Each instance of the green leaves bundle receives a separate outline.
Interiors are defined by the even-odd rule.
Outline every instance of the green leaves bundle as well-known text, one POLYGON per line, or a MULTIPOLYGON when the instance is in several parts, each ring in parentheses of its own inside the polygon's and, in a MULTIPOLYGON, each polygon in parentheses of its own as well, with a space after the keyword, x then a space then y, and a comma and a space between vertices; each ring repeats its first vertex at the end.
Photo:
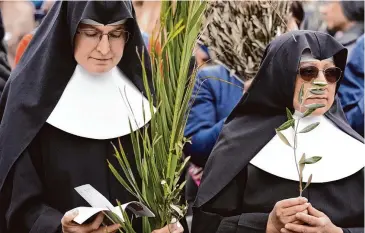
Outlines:
MULTIPOLYGON (((121 145, 115 146, 115 153, 124 173, 122 177, 114 166, 109 162, 110 169, 123 186, 140 201, 149 207, 156 217, 152 218, 143 218, 143 232, 148 233, 169 224, 174 217, 178 219, 184 216, 186 209, 181 203, 180 195, 185 183, 179 183, 179 178, 188 159, 183 160, 183 146, 186 141, 184 137, 184 129, 186 124, 189 102, 195 80, 195 72, 189 77, 189 66, 195 44, 201 28, 201 21, 206 3, 201 1, 163 1, 162 5, 160 22, 161 26, 159 34, 161 41, 161 52, 152 49, 150 55, 152 66, 152 77, 154 89, 154 96, 149 88, 146 73, 143 77, 152 116, 147 130, 137 130, 131 134, 138 175, 133 172, 126 155, 121 145), (152 108, 155 102, 156 109, 152 108), (137 180, 142 181, 139 185, 137 180)), ((129 232, 133 232, 127 219, 123 226, 129 232)), ((140 57, 143 65, 144 57, 140 57)))

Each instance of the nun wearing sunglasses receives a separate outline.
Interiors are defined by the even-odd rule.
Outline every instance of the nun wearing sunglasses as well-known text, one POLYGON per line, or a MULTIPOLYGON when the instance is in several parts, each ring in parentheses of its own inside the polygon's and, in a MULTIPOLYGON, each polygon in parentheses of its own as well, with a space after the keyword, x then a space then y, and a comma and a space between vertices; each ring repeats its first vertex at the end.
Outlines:
MULTIPOLYGON (((218 140, 208 160, 193 209, 194 215, 192 226, 192 233, 338 233, 357 233, 364 232, 364 139, 348 125, 336 94, 342 79, 347 57, 347 50, 328 34, 310 31, 296 31, 284 34, 272 41, 267 47, 259 70, 251 86, 242 98, 226 121, 218 140), (310 116, 303 118, 297 123, 299 131, 316 122, 321 123, 309 133, 301 133, 297 135, 296 160, 292 148, 284 144, 274 130, 287 121, 286 107, 290 110, 294 119, 300 119, 310 104, 321 104, 325 106, 314 111, 310 116), (322 156, 321 160, 314 164, 306 165, 302 175, 305 183, 312 173, 311 184, 299 195, 299 179, 296 165, 304 153, 307 157, 322 156), (300 104, 299 98, 301 90, 311 94, 300 104), (316 91, 310 91, 314 83, 320 84, 322 88, 316 91)), ((292 146, 294 140, 292 127, 282 131, 292 146)))

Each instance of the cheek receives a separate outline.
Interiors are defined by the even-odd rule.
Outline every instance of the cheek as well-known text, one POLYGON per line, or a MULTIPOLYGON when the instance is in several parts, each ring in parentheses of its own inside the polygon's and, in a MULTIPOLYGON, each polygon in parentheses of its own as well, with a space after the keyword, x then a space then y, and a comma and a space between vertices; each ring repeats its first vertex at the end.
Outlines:
POLYGON ((113 50, 114 56, 114 60, 119 61, 120 61, 124 53, 124 47, 118 47, 114 49, 113 50))
POLYGON ((332 84, 328 86, 328 98, 331 105, 332 105, 333 101, 334 101, 336 88, 336 84, 332 84))
POLYGON ((91 50, 89 45, 88 47, 86 44, 80 44, 77 46, 75 46, 74 55, 75 58, 79 63, 84 62, 87 60, 90 55, 92 51, 92 48, 91 50))

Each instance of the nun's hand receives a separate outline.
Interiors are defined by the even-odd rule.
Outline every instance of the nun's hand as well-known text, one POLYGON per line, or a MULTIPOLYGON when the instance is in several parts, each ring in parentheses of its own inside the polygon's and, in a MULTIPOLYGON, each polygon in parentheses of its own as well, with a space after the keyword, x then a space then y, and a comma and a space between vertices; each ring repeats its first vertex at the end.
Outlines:
POLYGON ((179 222, 175 222, 177 223, 174 223, 167 225, 164 227, 160 229, 156 230, 155 230, 151 233, 183 233, 184 231, 184 229, 179 222))
MULTIPOLYGON (((277 233, 288 223, 292 223, 298 220, 296 216, 296 214, 307 210, 309 204, 307 199, 303 197, 297 197, 299 198, 294 198, 282 200, 276 203, 274 207, 269 216, 267 226, 266 233, 277 233)), ((301 222, 297 222, 298 225, 301 222)))
POLYGON ((308 208, 308 214, 301 213, 297 213, 296 215, 297 219, 298 219, 307 224, 308 225, 300 225, 292 223, 285 224, 285 228, 281 229, 281 233, 304 233, 302 232, 309 233, 343 233, 342 229, 334 225, 328 217, 323 213, 319 211, 310 205, 308 208))
POLYGON ((118 224, 114 224, 110 226, 101 226, 102 223, 104 218, 104 214, 103 213, 99 213, 98 215, 92 223, 88 224, 80 225, 74 222, 73 221, 73 220, 78 214, 77 210, 71 210, 64 215, 61 221, 62 227, 62 232, 65 233, 113 233, 117 231, 120 227, 120 225, 118 224))

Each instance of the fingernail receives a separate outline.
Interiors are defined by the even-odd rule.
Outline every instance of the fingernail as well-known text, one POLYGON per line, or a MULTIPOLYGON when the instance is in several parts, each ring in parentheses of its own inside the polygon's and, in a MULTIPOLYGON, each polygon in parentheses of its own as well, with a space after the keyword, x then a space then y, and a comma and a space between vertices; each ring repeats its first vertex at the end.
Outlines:
POLYGON ((180 223, 181 222, 177 222, 177 227, 180 228, 182 227, 180 223))
POLYGON ((78 209, 74 209, 76 210, 73 210, 71 214, 73 215, 71 216, 77 216, 79 212, 78 213, 78 209))
POLYGON ((302 198, 303 200, 307 202, 309 200, 307 198, 303 197, 302 198))

